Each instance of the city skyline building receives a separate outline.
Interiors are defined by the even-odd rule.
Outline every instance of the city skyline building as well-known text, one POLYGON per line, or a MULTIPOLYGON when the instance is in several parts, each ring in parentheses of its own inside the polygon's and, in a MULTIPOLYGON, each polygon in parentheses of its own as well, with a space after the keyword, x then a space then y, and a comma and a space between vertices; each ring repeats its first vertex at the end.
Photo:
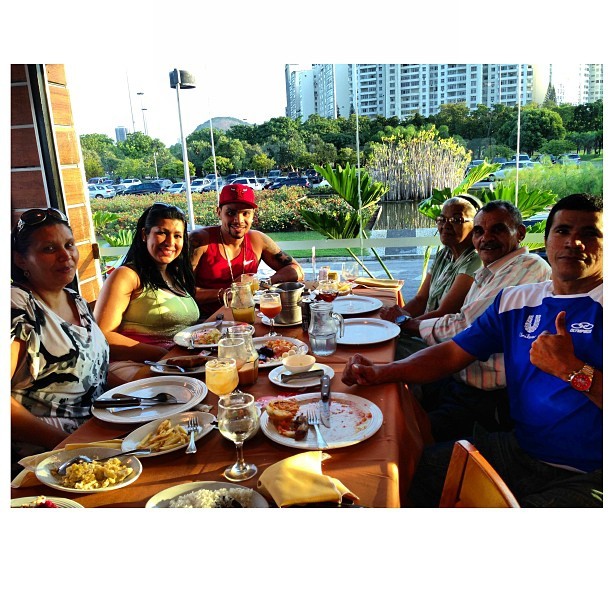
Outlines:
POLYGON ((115 133, 116 141, 117 143, 125 141, 127 137, 128 132, 126 127, 122 126, 119 126, 115 128, 115 133))
POLYGON ((304 121, 313 113, 326 118, 348 117, 353 113, 356 99, 358 113, 362 116, 374 117, 378 115, 386 117, 410 118, 417 112, 426 117, 437 114, 443 104, 465 103, 471 111, 483 104, 490 108, 497 104, 515 106, 520 99, 521 107, 533 101, 541 105, 552 82, 559 103, 583 104, 603 98, 603 64, 576 64, 572 71, 556 70, 549 64, 317 64, 306 65, 287 64, 285 68, 287 93, 286 115, 304 121))

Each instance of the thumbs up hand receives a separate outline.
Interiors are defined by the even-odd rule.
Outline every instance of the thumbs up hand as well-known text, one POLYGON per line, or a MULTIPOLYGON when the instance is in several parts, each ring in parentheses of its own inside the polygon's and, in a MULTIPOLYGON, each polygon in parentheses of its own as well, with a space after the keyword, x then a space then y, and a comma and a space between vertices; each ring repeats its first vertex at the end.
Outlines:
POLYGON ((566 380, 570 373, 580 368, 584 363, 575 357, 572 338, 566 327, 565 321, 566 317, 566 311, 560 311, 555 319, 556 335, 544 330, 533 343, 530 352, 530 360, 533 365, 550 374, 566 380))

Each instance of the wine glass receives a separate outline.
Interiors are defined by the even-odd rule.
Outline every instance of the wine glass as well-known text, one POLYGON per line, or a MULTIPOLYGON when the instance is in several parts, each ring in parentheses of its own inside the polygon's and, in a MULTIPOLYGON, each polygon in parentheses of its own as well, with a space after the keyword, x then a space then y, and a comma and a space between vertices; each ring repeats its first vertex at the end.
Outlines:
POLYGON ((260 302, 260 309, 262 314, 267 317, 270 322, 270 330, 267 336, 275 336, 279 335, 274 329, 274 317, 280 313, 282 309, 281 298, 279 293, 272 292, 268 292, 261 295, 260 302))
POLYGON ((243 457, 243 442, 257 430, 259 423, 259 410, 255 404, 255 399, 253 395, 241 392, 237 392, 219 397, 217 417, 219 431, 226 438, 234 442, 236 447, 237 460, 234 464, 225 468, 224 475, 227 480, 235 482, 246 480, 257 474, 257 467, 253 464, 246 464, 243 457))
POLYGON ((327 302, 331 302, 338 296, 339 290, 338 281, 331 281, 320 281, 318 285, 318 294, 320 299, 327 302))
POLYGON ((207 388, 219 397, 225 395, 229 394, 236 389, 239 381, 238 373, 236 365, 236 360, 232 358, 219 358, 206 362, 205 368, 205 378, 207 388))
POLYGON ((345 281, 352 283, 356 279, 359 274, 359 264, 356 262, 343 262, 342 267, 342 276, 345 281))

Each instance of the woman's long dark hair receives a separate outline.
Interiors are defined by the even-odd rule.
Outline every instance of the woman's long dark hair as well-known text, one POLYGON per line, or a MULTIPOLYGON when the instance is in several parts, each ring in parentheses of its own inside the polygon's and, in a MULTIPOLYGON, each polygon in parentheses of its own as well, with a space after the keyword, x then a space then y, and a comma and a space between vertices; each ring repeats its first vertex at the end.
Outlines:
POLYGON ((186 219, 184 213, 177 207, 157 202, 144 211, 138 221, 133 241, 121 264, 132 268, 139 276, 144 289, 168 288, 162 276, 156 263, 148 251, 146 242, 143 238, 143 229, 147 237, 153 227, 159 225, 159 221, 163 219, 172 219, 182 221, 184 226, 183 248, 179 256, 167 265, 166 270, 173 280, 193 297, 195 293, 195 279, 189 256, 189 245, 186 219))

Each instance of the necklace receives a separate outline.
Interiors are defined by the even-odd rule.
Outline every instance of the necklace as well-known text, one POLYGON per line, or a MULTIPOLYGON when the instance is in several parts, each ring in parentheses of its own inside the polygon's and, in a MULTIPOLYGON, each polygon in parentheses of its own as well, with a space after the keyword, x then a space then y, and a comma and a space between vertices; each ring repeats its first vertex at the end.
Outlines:
MULTIPOLYGON (((222 230, 220 230, 221 243, 223 247, 224 256, 227 261, 232 283, 232 285, 235 281, 232 264, 229 257, 227 253, 225 242, 223 236, 222 230)), ((240 246, 240 250, 242 250, 243 256, 242 265, 243 271, 243 275, 245 272, 245 263, 246 253, 244 247, 243 249, 244 243, 244 238, 240 246)))

